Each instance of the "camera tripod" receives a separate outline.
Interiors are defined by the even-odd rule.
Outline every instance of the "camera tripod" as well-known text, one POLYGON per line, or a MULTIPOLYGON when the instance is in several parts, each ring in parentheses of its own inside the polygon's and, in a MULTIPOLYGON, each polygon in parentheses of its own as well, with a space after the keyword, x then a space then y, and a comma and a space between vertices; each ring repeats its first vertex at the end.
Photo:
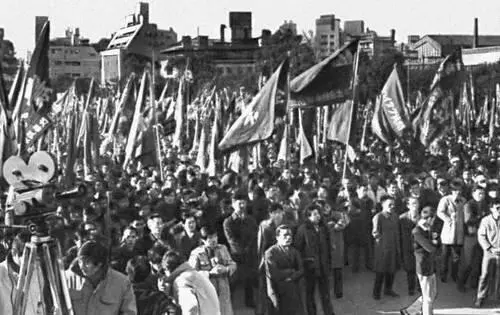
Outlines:
POLYGON ((33 275, 36 273, 40 287, 43 315, 72 315, 74 314, 65 277, 60 246, 57 240, 49 236, 32 235, 30 242, 25 245, 21 263, 17 285, 15 291, 14 306, 14 315, 25 315, 30 289, 32 283, 33 275))

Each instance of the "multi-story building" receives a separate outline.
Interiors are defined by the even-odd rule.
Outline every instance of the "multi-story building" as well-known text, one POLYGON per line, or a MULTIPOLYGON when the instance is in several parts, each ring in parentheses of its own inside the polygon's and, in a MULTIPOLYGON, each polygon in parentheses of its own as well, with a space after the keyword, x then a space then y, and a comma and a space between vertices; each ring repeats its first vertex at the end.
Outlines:
MULTIPOLYGON (((222 24, 220 27, 220 39, 209 39, 208 36, 198 36, 192 39, 190 36, 183 36, 182 41, 166 49, 161 52, 161 58, 166 59, 177 57, 186 57, 194 55, 207 57, 221 75, 242 75, 246 73, 251 73, 256 71, 257 52, 260 50, 259 38, 252 38, 252 17, 251 12, 230 12, 229 17, 229 25, 231 32, 231 41, 226 41, 225 35, 226 25, 222 24)), ((261 39, 263 45, 272 34, 268 31, 263 29, 261 39)))
POLYGON ((99 80, 100 74, 100 58, 95 49, 91 46, 89 46, 89 40, 80 37, 80 32, 78 27, 73 30, 69 29, 66 30, 65 37, 57 38, 51 40, 49 50, 49 75, 51 79, 53 79, 59 76, 69 76, 75 78, 92 77, 99 80))
POLYGON ((320 18, 316 19, 316 28, 315 43, 319 58, 323 59, 327 57, 337 50, 342 44, 341 32, 340 23, 340 19, 336 19, 334 14, 328 15, 321 15, 320 18))
POLYGON ((177 42, 177 33, 171 28, 167 30, 158 29, 157 25, 149 22, 149 3, 138 2, 136 13, 126 17, 126 21, 125 26, 121 28, 114 34, 106 50, 101 53, 101 83, 113 81, 115 82, 126 76, 127 76, 126 59, 130 57, 137 57, 141 59, 152 59, 154 54, 155 61, 161 51, 177 42))
POLYGON ((367 30, 366 33, 362 34, 359 38, 360 42, 359 43, 360 50, 365 52, 371 57, 381 55, 385 50, 389 49, 394 48, 395 42, 395 30, 392 28, 390 36, 380 36, 374 31, 367 30))

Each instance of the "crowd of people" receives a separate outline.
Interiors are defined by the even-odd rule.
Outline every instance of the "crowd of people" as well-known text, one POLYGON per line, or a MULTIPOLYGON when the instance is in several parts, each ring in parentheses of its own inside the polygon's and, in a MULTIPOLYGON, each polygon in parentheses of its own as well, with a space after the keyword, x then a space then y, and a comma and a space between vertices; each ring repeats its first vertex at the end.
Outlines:
MULTIPOLYGON (((500 245, 498 165, 494 152, 473 151, 462 144, 449 149, 443 144, 439 155, 426 157, 424 165, 415 166, 396 159, 390 164, 377 154, 366 154, 343 173, 343 163, 338 154, 301 166, 296 159, 283 163, 270 154, 267 163, 249 172, 237 172, 227 169, 215 176, 207 176, 195 162, 196 155, 177 150, 165 136, 161 141, 164 170, 154 166, 143 166, 134 160, 123 169, 120 160, 107 155, 101 156, 97 172, 85 175, 82 165, 75 166, 77 181, 87 186, 86 196, 61 201, 53 215, 47 218, 49 233, 60 241, 69 291, 75 314, 213 314, 233 315, 235 294, 242 292, 245 305, 255 310, 255 314, 316 314, 320 308, 324 314, 334 314, 335 301, 343 298, 343 274, 346 267, 356 273, 364 269, 374 273, 373 299, 392 298, 401 294, 422 295, 423 314, 431 314, 437 293, 437 280, 455 282, 458 291, 477 290, 475 305, 481 308, 490 291, 490 283, 494 283, 497 294, 500 275, 494 272, 500 258, 500 245), (393 285, 396 272, 401 269, 406 272, 407 292, 395 292, 393 285), (316 287, 319 292, 319 303, 315 298, 316 287)), ((12 296, 17 279, 24 246, 31 236, 26 230, 11 234, 9 229, 2 238, 0 273, 0 314, 12 314, 12 296)), ((26 314, 35 314, 43 304, 39 286, 31 285, 26 314)))

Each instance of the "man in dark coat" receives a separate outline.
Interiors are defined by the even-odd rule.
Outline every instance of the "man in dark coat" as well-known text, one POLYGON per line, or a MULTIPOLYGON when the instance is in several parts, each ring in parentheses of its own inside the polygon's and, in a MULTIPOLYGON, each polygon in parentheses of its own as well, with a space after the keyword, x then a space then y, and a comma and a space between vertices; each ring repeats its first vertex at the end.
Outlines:
POLYGON ((399 295, 393 291, 394 276, 399 266, 400 254, 399 219, 394 210, 394 199, 389 196, 385 196, 381 199, 382 211, 374 216, 373 221, 373 229, 372 234, 375 241, 375 258, 374 269, 376 273, 375 281, 373 291, 373 298, 379 300, 381 296, 381 290, 385 279, 385 295, 392 297, 398 297, 399 295))
POLYGON ((258 227, 254 218, 246 213, 247 203, 247 195, 243 192, 238 191, 233 194, 232 205, 234 211, 231 216, 227 217, 223 223, 223 227, 224 233, 229 244, 230 252, 233 259, 237 264, 237 269, 235 279, 238 282, 243 282, 245 290, 245 302, 246 306, 251 307, 255 306, 253 289, 256 282, 257 267, 257 231, 258 227))
POLYGON ((305 212, 306 220, 298 229, 295 239, 295 247, 301 254, 304 264, 304 272, 306 284, 306 296, 307 310, 308 314, 316 314, 316 308, 314 296, 315 287, 318 286, 324 313, 326 315, 330 315, 334 314, 330 299, 329 290, 330 258, 331 260, 329 234, 328 229, 321 219, 322 210, 316 203, 306 208, 305 212))
POLYGON ((301 315, 306 314, 303 294, 302 296, 301 282, 303 274, 303 267, 302 260, 298 251, 291 246, 292 240, 292 229, 285 225, 280 225, 276 230, 276 235, 277 243, 269 248, 265 253, 265 265, 267 284, 267 295, 272 305, 272 315, 301 315))
POLYGON ((407 275, 408 293, 411 297, 415 294, 417 279, 414 254, 412 232, 413 229, 416 225, 419 219, 420 208, 418 199, 414 197, 410 197, 407 203, 408 211, 401 214, 399 218, 400 224, 401 244, 402 260, 404 269, 407 275))
POLYGON ((417 277, 419 281, 422 293, 422 315, 432 315, 433 303, 436 297, 437 293, 436 266, 436 253, 439 247, 439 233, 433 232, 432 225, 433 210, 429 207, 424 207, 420 214, 420 218, 417 225, 412 231, 414 242, 414 251, 417 277))

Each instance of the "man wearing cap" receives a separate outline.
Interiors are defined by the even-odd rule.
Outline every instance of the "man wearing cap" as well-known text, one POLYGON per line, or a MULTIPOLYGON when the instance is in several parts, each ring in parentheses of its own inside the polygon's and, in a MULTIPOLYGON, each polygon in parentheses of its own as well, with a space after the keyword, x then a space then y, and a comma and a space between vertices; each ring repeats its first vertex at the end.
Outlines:
POLYGON ((446 283, 448 274, 448 266, 451 255, 452 261, 451 275, 454 282, 457 280, 460 257, 464 239, 464 214, 463 210, 465 203, 465 199, 461 195, 461 180, 454 180, 451 184, 451 194, 441 198, 437 210, 437 215, 443 222, 443 227, 441 233, 441 241, 443 245, 443 256, 441 274, 441 281, 446 283))
POLYGON ((498 293, 500 289, 500 274, 498 273, 500 261, 500 199, 494 199, 490 201, 490 211, 492 212, 481 220, 478 231, 478 241, 483 251, 483 256, 481 274, 478 286, 477 296, 475 302, 475 307, 481 307, 489 291, 490 282, 494 283, 496 287, 494 291, 498 293), (495 274, 495 279, 490 278, 495 274))
POLYGON ((412 231, 414 242, 414 250, 416 270, 417 276, 420 284, 422 295, 422 315, 429 315, 433 314, 433 304, 437 294, 436 267, 436 253, 438 249, 439 241, 438 234, 432 231, 432 225, 431 221, 433 216, 431 207, 424 207, 421 212, 417 225, 412 231))
POLYGON ((104 315, 112 315, 116 314, 127 315, 136 315, 137 311, 136 302, 132 286, 128 278, 124 275, 114 270, 109 267, 108 254, 108 249, 96 241, 88 241, 78 250, 77 262, 70 269, 66 271, 66 276, 70 295, 75 315, 91 315, 95 314, 104 315))
POLYGON ((223 223, 223 227, 224 233, 229 244, 230 251, 233 259, 237 264, 237 270, 234 277, 239 282, 243 282, 245 290, 245 303, 247 307, 255 307, 253 288, 257 278, 257 233, 258 227, 254 218, 246 213, 247 203, 247 195, 242 191, 236 191, 233 195, 232 200, 233 214, 226 218, 223 223))

